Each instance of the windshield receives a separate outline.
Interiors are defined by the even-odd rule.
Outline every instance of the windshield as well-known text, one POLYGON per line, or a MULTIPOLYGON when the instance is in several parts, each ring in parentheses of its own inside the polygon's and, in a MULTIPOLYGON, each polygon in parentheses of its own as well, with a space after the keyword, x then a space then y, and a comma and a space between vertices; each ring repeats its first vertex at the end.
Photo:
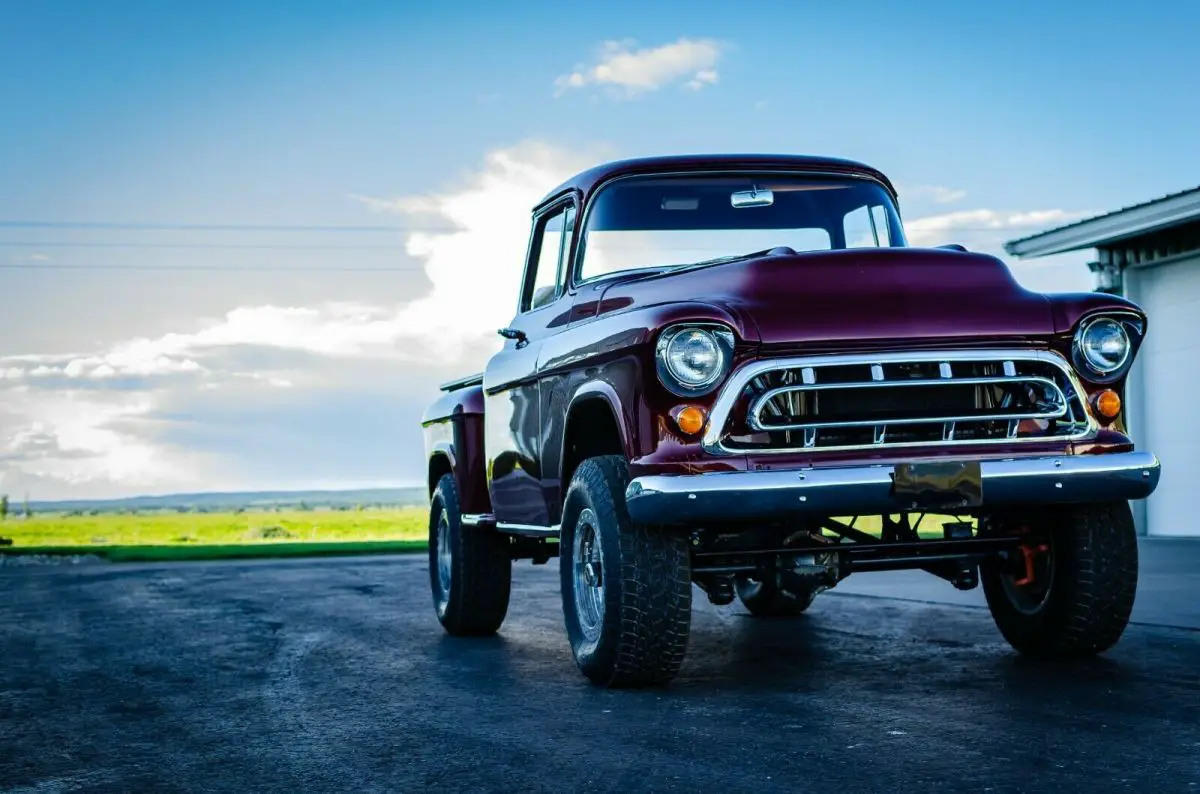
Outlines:
POLYGON ((629 270, 677 267, 783 247, 799 252, 865 247, 900 247, 906 244, 897 210, 888 192, 878 183, 864 179, 776 173, 629 177, 616 180, 596 194, 587 215, 579 249, 578 279, 583 280, 629 270))

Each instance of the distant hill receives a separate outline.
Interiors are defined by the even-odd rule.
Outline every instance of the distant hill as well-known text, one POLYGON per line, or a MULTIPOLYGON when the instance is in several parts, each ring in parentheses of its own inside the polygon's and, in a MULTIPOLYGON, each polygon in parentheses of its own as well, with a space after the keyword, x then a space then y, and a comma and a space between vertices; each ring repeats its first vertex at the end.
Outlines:
POLYGON ((112 512, 124 510, 164 510, 193 509, 214 512, 226 510, 306 506, 310 508, 324 507, 387 506, 424 506, 429 502, 426 490, 420 487, 314 491, 213 492, 132 497, 116 499, 95 499, 44 501, 30 501, 29 506, 32 512, 90 511, 112 512))

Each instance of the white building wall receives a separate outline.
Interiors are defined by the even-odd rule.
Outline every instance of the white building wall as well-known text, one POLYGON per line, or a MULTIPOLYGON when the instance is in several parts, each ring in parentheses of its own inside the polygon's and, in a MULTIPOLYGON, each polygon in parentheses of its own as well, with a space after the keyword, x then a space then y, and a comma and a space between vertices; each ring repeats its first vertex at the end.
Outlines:
POLYGON ((1129 428, 1137 447, 1155 453, 1163 466, 1159 487, 1149 499, 1133 504, 1140 531, 1153 536, 1200 536, 1200 508, 1195 497, 1200 491, 1200 378, 1200 255, 1152 266, 1126 269, 1124 294, 1139 304, 1148 314, 1148 335, 1130 375, 1127 398, 1129 428))

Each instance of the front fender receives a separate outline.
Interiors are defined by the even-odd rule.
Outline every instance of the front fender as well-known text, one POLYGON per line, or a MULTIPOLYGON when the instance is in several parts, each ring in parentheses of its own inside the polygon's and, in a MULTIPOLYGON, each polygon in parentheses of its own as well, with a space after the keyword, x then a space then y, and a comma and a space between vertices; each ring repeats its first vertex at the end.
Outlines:
MULTIPOLYGON (((600 380, 590 380, 585 382, 576 389, 567 406, 565 425, 569 426, 571 414, 579 404, 589 400, 603 401, 608 407, 614 418, 620 440, 621 447, 627 459, 633 456, 634 450, 630 440, 629 425, 636 420, 636 413, 631 410, 626 410, 625 405, 617 391, 610 383, 600 380)), ((559 462, 565 458, 567 453, 566 444, 567 438, 565 432, 559 442, 559 462)))
POLYGON ((1145 313, 1138 304, 1124 297, 1106 293, 1088 292, 1090 293, 1069 293, 1048 295, 1056 333, 1061 334, 1070 334, 1080 320, 1087 316, 1101 312, 1128 312, 1139 316, 1144 325, 1147 319, 1145 313))

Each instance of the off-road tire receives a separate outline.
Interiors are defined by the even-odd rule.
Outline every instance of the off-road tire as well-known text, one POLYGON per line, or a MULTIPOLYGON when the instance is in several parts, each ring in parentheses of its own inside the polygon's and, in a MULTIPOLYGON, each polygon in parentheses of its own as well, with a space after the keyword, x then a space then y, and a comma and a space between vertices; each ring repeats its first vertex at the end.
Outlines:
POLYGON ((436 614, 442 626, 449 634, 466 636, 495 634, 506 616, 510 597, 512 561, 507 537, 494 530, 463 525, 457 486, 453 475, 447 473, 438 482, 431 501, 429 525, 429 562, 430 584, 436 614), (446 545, 450 552, 448 592, 443 592, 440 582, 439 563, 439 522, 443 514, 447 522, 446 545))
POLYGON ((796 617, 805 612, 813 602, 817 594, 815 589, 797 593, 781 589, 774 581, 752 581, 744 576, 738 576, 735 581, 735 587, 739 600, 752 616, 759 618, 775 618, 796 617))
POLYGON ((1044 524, 1053 559, 1053 571, 1045 599, 1031 615, 1017 608, 1002 582, 1006 575, 994 561, 981 565, 981 582, 990 611, 1001 634, 1018 652, 1033 657, 1063 657, 1096 655, 1110 648, 1121 638, 1132 612, 1138 577, 1138 549, 1136 531, 1127 501, 1061 507, 1048 512, 1044 524))
POLYGON ((576 663, 583 674, 594 683, 611 688, 663 685, 675 677, 684 659, 690 629, 691 593, 689 549, 684 534, 659 527, 634 524, 627 513, 624 495, 629 479, 627 464, 621 456, 601 456, 585 459, 576 470, 566 495, 559 543, 561 588, 566 632, 576 663), (595 537, 603 558, 602 593, 603 614, 589 637, 576 606, 575 533, 583 531, 595 537))

